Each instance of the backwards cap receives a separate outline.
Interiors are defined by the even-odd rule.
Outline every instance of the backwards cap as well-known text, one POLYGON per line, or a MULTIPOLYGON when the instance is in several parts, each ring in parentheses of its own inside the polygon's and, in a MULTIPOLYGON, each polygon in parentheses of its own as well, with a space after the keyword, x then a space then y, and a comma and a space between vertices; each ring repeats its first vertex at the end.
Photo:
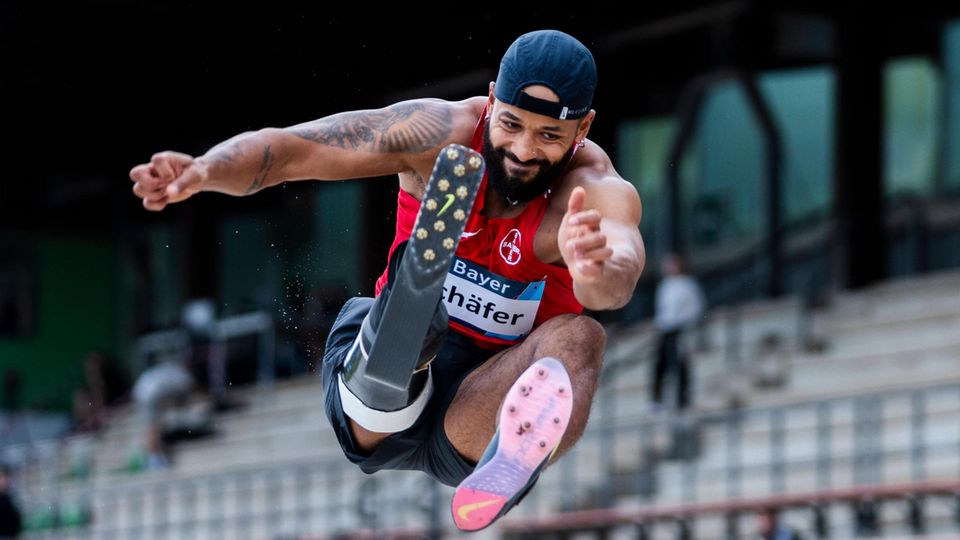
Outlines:
POLYGON ((563 120, 581 118, 589 112, 597 82, 596 66, 592 54, 580 41, 565 33, 555 30, 541 30, 523 34, 513 42, 502 58, 494 92, 495 97, 502 102, 536 113, 563 120), (523 89, 532 85, 545 85, 559 96, 559 102, 547 101, 526 94, 523 89))

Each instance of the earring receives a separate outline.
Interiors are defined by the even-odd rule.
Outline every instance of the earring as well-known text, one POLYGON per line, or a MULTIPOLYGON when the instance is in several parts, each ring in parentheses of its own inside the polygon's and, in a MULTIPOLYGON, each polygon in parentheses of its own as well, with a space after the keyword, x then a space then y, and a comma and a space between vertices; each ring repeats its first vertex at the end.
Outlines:
POLYGON ((585 146, 585 142, 586 141, 582 140, 576 143, 579 148, 583 148, 585 146))

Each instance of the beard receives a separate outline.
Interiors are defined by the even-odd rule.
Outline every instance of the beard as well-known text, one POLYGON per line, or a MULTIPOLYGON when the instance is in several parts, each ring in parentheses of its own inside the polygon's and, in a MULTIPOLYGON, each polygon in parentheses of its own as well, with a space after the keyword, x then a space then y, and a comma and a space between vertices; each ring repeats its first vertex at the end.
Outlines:
POLYGON ((573 156, 574 144, 570 148, 560 160, 555 163, 545 159, 535 159, 524 162, 517 159, 515 155, 504 148, 497 148, 492 145, 489 134, 489 123, 484 129, 483 150, 488 180, 496 192, 505 198, 509 204, 514 205, 527 202, 546 192, 563 173, 573 156), (505 159, 510 159, 514 162, 525 165, 535 165, 537 172, 531 180, 524 180, 508 173, 504 164, 505 159))

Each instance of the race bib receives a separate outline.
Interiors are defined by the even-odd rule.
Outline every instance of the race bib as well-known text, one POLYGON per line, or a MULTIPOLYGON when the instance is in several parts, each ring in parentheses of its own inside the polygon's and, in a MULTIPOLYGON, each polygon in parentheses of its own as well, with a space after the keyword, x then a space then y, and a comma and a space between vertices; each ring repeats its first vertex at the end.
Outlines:
POLYGON ((531 332, 545 287, 545 281, 527 283, 510 280, 466 260, 455 257, 444 284, 442 297, 450 319, 483 335, 510 341, 520 340, 531 332))

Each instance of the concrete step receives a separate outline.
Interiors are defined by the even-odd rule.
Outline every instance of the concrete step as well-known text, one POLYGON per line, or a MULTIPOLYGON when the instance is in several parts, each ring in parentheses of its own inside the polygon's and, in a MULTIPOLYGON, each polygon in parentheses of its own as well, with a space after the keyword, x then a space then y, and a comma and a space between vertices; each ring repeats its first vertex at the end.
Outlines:
POLYGON ((812 319, 813 329, 824 331, 828 335, 857 331, 868 327, 879 327, 908 323, 930 317, 944 316, 960 313, 960 291, 938 290, 932 294, 921 296, 911 296, 908 303, 893 303, 872 299, 840 305, 835 309, 817 312, 812 319))
POLYGON ((712 350, 723 351, 733 343, 746 350, 753 350, 765 339, 770 336, 778 336, 783 343, 792 346, 797 346, 803 308, 799 298, 788 297, 777 300, 713 309, 705 318, 700 329, 702 341, 712 350))
POLYGON ((854 319, 890 313, 911 314, 922 314, 941 306, 955 306, 960 296, 960 273, 953 271, 888 281, 860 291, 850 291, 833 294, 828 311, 838 320, 845 319, 854 319))
POLYGON ((857 329, 834 333, 828 337, 828 347, 827 354, 834 356, 880 354, 888 350, 900 350, 912 348, 929 347, 956 342, 960 325, 960 313, 951 313, 947 314, 936 314, 888 324, 863 326, 857 329))
MULTIPOLYGON (((251 387, 231 392, 231 399, 242 405, 239 409, 212 414, 215 422, 222 427, 228 427, 237 422, 242 430, 251 425, 258 427, 264 423, 273 423, 290 413, 297 413, 305 407, 322 407, 322 389, 319 377, 309 376, 276 384, 272 389, 251 387)), ((117 411, 112 418, 108 430, 103 436, 108 444, 138 438, 143 429, 143 423, 135 408, 129 406, 117 411)))
POLYGON ((823 390, 848 388, 852 390, 865 385, 896 381, 906 384, 912 381, 940 376, 950 378, 960 376, 960 338, 955 341, 928 347, 912 347, 890 348, 886 351, 874 354, 830 358, 802 357, 791 364, 786 382, 790 391, 823 390))

